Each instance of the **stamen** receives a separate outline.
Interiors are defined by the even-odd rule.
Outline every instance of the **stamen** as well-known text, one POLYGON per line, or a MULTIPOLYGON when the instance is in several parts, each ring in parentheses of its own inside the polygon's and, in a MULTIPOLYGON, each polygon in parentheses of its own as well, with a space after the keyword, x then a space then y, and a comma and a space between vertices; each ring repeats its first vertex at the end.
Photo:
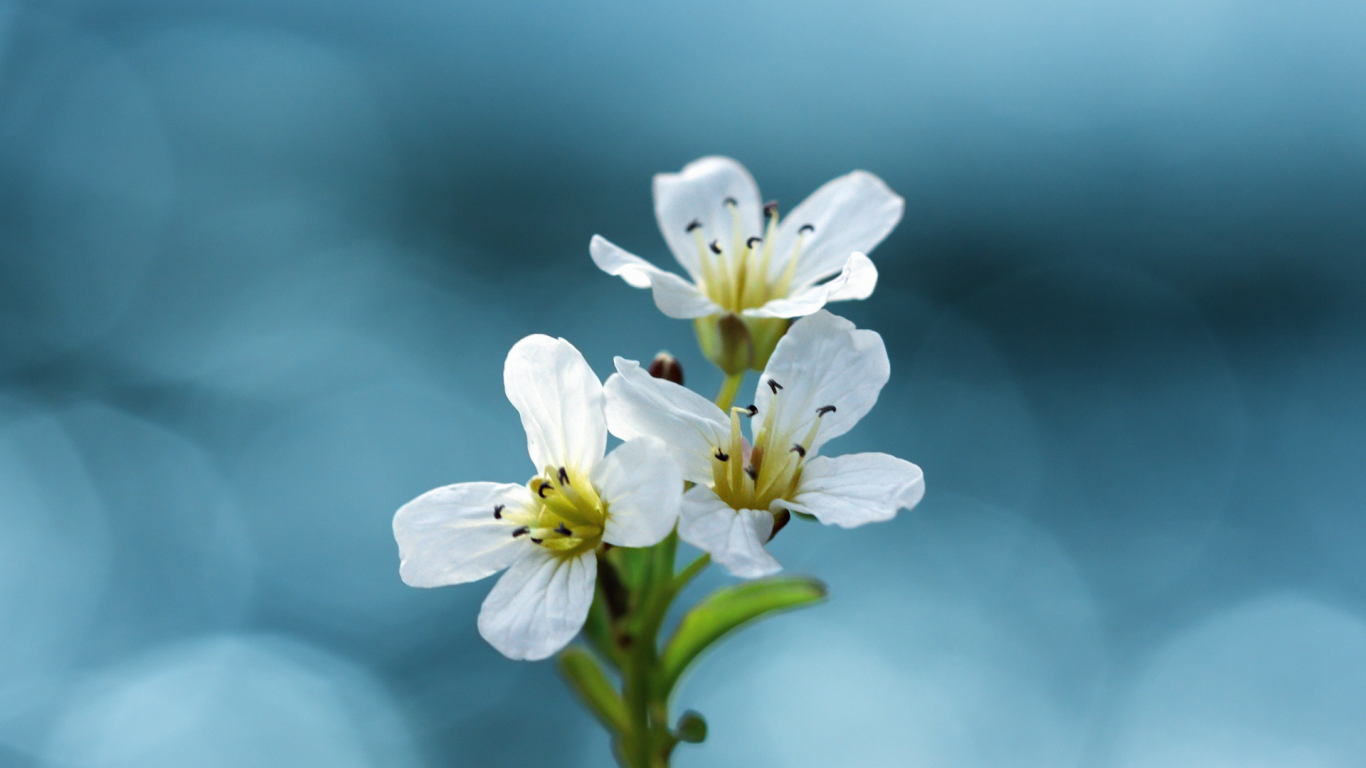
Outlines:
POLYGON ((746 466, 744 469, 745 473, 754 481, 757 481, 758 477, 758 471, 754 467, 750 466, 746 466))
POLYGON ((721 255, 722 251, 718 240, 714 240, 710 243, 709 247, 712 252, 717 255, 721 255))
POLYGON ((738 204, 734 197, 727 197, 723 200, 723 204, 730 206, 737 206, 738 204))
POLYGON ((543 481, 541 485, 538 487, 537 492, 538 496, 543 499, 546 498, 546 490, 552 488, 551 484, 547 481, 543 481))
POLYGON ((516 538, 530 533, 530 529, 529 526, 522 526, 517 528, 512 532, 512 536, 516 538))
POLYGON ((814 226, 808 223, 801 226, 798 231, 799 235, 809 231, 814 233, 814 226))
POLYGON ((834 405, 826 405, 816 409, 816 413, 818 417, 823 417, 827 413, 836 412, 837 410, 834 405))
POLYGON ((743 409, 747 414, 748 416, 753 417, 758 414, 758 410, 757 405, 751 404, 747 408, 743 409))
POLYGON ((751 236, 746 242, 746 246, 751 249, 755 247, 756 243, 762 243, 762 238, 755 236, 751 236))
POLYGON ((771 379, 767 382, 773 394, 776 395, 779 390, 783 389, 782 385, 775 381, 771 379))
POLYGON ((533 538, 531 538, 530 541, 535 544, 539 544, 538 545, 543 543, 543 539, 533 538))
POLYGON ((765 204, 763 210, 764 216, 771 218, 776 216, 778 212, 778 203, 775 199, 766 203, 765 204))
POLYGON ((572 532, 565 526, 564 522, 560 522, 560 523, 555 530, 556 533, 559 533, 565 536, 571 536, 572 532))
POLYGON ((795 443, 790 450, 792 452, 797 452, 800 458, 805 458, 807 451, 807 449, 799 443, 795 443))
POLYGON ((561 467, 558 471, 558 477, 562 486, 569 484, 569 479, 566 467, 561 467))
POLYGON ((505 507, 505 505, 500 504, 495 506, 494 511, 494 515, 495 519, 502 520, 502 511, 505 507))
POLYGON ((684 231, 690 233, 694 230, 702 227, 702 223, 698 219, 694 218, 686 227, 684 231))
POLYGON ((714 455, 718 460, 724 462, 729 459, 729 455, 725 453, 718 447, 715 452, 714 455))

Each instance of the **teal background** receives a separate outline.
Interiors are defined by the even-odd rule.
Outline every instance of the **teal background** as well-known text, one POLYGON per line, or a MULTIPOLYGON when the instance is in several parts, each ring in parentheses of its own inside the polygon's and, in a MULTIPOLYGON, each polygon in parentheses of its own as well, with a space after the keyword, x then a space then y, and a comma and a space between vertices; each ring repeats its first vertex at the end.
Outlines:
POLYGON ((887 450, 925 468, 927 500, 890 523, 847 532, 794 522, 773 544, 787 570, 828 580, 831 602, 748 630, 703 662, 676 702, 709 716, 710 741, 678 751, 677 766, 1352 766, 1366 764, 1366 312, 1366 5, 1346 2, 1248 3, 1235 0, 699 3, 687 4, 312 0, 0 0, 0 766, 606 766, 606 737, 575 705, 551 665, 508 662, 478 638, 474 616, 491 583, 418 591, 400 583, 390 519, 400 504, 434 486, 468 480, 524 481, 534 470, 500 378, 506 349, 529 332, 568 337, 604 377, 615 354, 645 360, 664 347, 681 357, 690 384, 711 396, 720 380, 697 352, 689 324, 660 316, 647 295, 595 270, 586 249, 594 232, 672 269, 651 213, 650 177, 708 153, 737 157, 787 210, 829 178, 859 167, 879 174, 908 201, 903 223, 872 255, 882 277, 872 299, 833 308, 885 337, 893 375, 872 415, 830 451, 887 450))

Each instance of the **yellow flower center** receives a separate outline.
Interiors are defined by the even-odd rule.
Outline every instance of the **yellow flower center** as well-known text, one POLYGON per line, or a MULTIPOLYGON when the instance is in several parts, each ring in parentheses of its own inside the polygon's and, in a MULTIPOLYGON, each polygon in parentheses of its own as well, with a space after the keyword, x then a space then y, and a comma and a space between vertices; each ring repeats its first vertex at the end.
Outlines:
POLYGON ((518 512, 509 518, 522 524, 512 532, 514 536, 529 536, 532 542, 552 551, 567 556, 574 556, 597 547, 601 540, 607 514, 606 507, 599 495, 584 475, 565 468, 546 467, 541 475, 534 476, 527 484, 533 495, 532 507, 518 512))
POLYGON ((779 220, 776 204, 765 205, 767 224, 764 236, 745 238, 736 201, 728 198, 725 202, 731 213, 734 236, 730 244, 714 240, 709 243, 704 240, 701 222, 694 219, 688 226, 698 249, 702 288, 711 299, 727 311, 739 314, 742 310, 762 306, 773 298, 787 297, 806 234, 815 230, 811 225, 804 225, 799 232, 793 252, 781 272, 775 276, 770 273, 779 220))
POLYGON ((835 410, 835 406, 824 406, 816 410, 817 418, 798 441, 793 434, 780 428, 781 384, 771 379, 766 383, 774 393, 761 425, 755 433, 752 446, 746 446, 741 433, 740 416, 753 417, 758 410, 754 407, 730 409, 731 428, 729 445, 716 447, 712 455, 713 488, 719 497, 734 509, 768 510, 777 499, 790 499, 797 488, 805 460, 818 433, 822 416, 835 410))

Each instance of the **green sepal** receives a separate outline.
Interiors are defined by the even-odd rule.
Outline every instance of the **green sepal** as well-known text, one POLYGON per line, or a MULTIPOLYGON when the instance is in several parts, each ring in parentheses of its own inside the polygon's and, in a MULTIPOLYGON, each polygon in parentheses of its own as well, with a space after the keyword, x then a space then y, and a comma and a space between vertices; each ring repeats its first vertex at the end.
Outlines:
POLYGON ((579 698, 585 705, 611 733, 620 734, 629 732, 630 722, 624 702, 613 686, 592 654, 579 646, 570 646, 559 653, 558 663, 561 673, 579 698))
POLYGON ((678 628, 664 650, 660 660, 662 691, 669 692, 689 665, 704 651, 722 637, 744 625, 769 614, 821 601, 827 596, 823 582, 807 577, 778 577, 747 582, 718 590, 693 607, 682 619, 678 628))
POLYGON ((700 743, 704 741, 707 735, 707 724, 705 718, 695 711, 688 710, 680 717, 673 735, 680 741, 688 743, 700 743))

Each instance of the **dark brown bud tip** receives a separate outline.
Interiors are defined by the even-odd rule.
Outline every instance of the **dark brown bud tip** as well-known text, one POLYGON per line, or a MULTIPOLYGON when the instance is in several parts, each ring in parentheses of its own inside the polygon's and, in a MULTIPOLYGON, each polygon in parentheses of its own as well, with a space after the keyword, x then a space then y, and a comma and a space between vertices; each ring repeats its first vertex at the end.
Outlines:
POLYGON ((648 368, 648 372, 652 377, 666 380, 679 385, 684 385, 683 370, 679 361, 666 351, 662 351, 653 359, 648 368))
POLYGON ((773 516, 775 517, 773 528, 769 538, 770 542, 777 535, 779 531, 789 523, 791 519, 791 513, 787 510, 783 510, 773 516))

